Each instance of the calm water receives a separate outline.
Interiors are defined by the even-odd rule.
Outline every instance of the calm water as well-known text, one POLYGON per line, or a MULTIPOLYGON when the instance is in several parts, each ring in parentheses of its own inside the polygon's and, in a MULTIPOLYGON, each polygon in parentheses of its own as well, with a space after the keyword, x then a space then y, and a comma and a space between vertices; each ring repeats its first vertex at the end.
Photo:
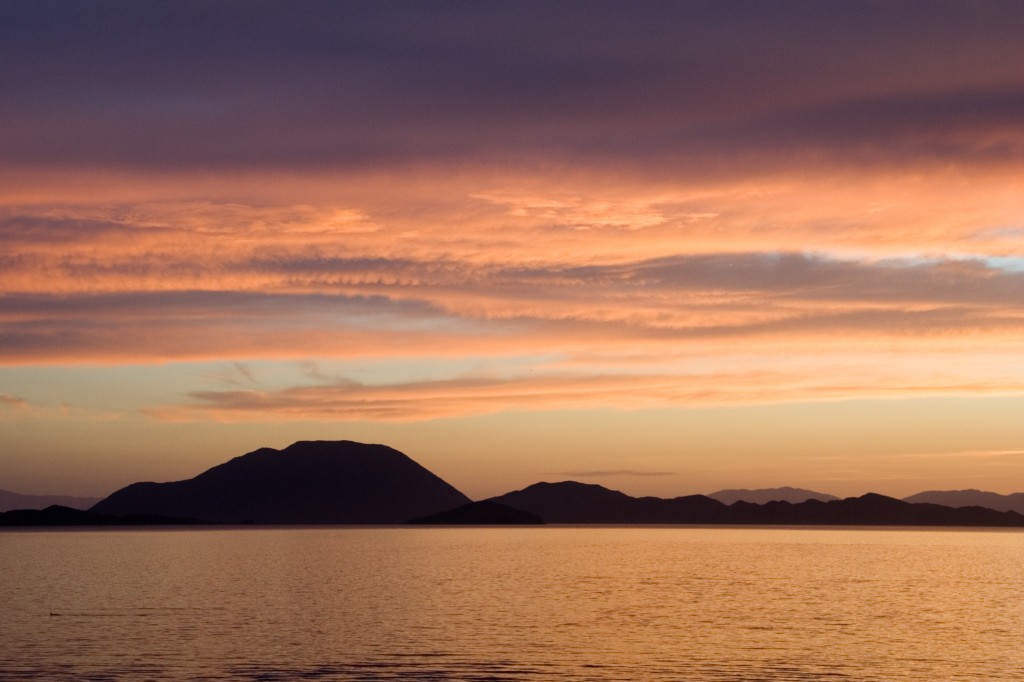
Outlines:
POLYGON ((1024 532, 1005 531, 547 527, 543 528, 374 528, 46 531, 0 532, 0 679, 96 680, 143 679, 312 680, 431 679, 498 680, 546 679, 841 680, 1024 680, 1024 532))

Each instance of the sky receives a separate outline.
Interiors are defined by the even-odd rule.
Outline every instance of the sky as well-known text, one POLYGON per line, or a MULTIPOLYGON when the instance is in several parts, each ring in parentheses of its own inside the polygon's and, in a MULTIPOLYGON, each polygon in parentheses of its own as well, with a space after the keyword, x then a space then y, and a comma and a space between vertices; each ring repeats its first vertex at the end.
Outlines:
POLYGON ((136 480, 182 480, 244 452, 306 439, 349 439, 395 446, 476 500, 546 480, 576 479, 640 495, 672 496, 743 487, 798 486, 845 496, 871 491, 900 497, 931 488, 1024 491, 1024 45, 1024 14, 1016 2, 93 2, 2 1, 0 20, 0 489, 101 496, 136 480))

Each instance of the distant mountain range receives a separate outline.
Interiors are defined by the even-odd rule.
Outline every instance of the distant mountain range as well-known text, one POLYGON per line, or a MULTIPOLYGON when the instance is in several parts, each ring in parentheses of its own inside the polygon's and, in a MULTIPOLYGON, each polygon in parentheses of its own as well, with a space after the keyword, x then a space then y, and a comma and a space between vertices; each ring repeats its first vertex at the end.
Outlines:
POLYGON ((0 490, 0 512, 21 509, 43 509, 52 505, 56 505, 83 510, 88 509, 98 502, 100 498, 81 497, 52 495, 35 495, 21 494, 5 490, 0 490))
POLYGON ((1013 511, 1024 514, 1024 493, 1015 493, 1006 495, 970 489, 968 490, 934 491, 928 491, 915 494, 903 499, 909 502, 925 502, 954 507, 978 506, 1001 511, 1013 511))
MULTIPOLYGON (((804 489, 788 487, 760 489, 732 489, 722 490, 706 495, 727 504, 739 501, 743 501, 761 504, 772 501, 784 501, 796 503, 812 499, 826 501, 840 499, 832 495, 804 489)), ((0 512, 12 510, 30 509, 39 510, 54 505, 83 510, 89 509, 98 503, 102 498, 45 495, 30 495, 0 490, 0 512)), ((976 491, 953 491, 957 492, 970 492, 997 497, 1010 497, 976 491)), ((1024 494, 1019 494, 1022 499, 1019 508, 1011 507, 1024 513, 1024 494)), ((945 504, 936 500, 923 500, 919 501, 933 501, 937 503, 945 504)), ((921 493, 921 495, 929 495, 933 493, 921 493)))
MULTIPOLYGON (((903 500, 872 494, 841 500, 831 495, 790 487, 752 490, 723 490, 707 495, 692 495, 673 498, 635 497, 597 485, 574 482, 540 483, 483 501, 471 502, 468 497, 405 455, 387 446, 343 441, 300 441, 282 450, 263 448, 233 459, 188 480, 166 483, 134 483, 93 504, 88 511, 51 505, 42 510, 0 512, 0 525, 97 525, 169 523, 266 524, 534 524, 538 523, 603 524, 747 524, 1024 526, 1024 494, 1000 495, 978 491, 930 491, 903 500)), ((34 503, 43 496, 15 496, 15 500, 34 503)))
POLYGON ((927 503, 912 503, 871 493, 860 497, 826 501, 813 499, 798 503, 779 501, 758 504, 739 501, 729 505, 706 496, 698 495, 667 499, 648 497, 636 498, 596 485, 568 481, 559 483, 540 483, 492 499, 492 501, 537 514, 549 523, 589 524, 598 523, 633 523, 640 524, 663 523, 680 524, 803 525, 1011 526, 1024 527, 1024 515, 1012 511, 1002 512, 980 507, 955 508, 927 503))

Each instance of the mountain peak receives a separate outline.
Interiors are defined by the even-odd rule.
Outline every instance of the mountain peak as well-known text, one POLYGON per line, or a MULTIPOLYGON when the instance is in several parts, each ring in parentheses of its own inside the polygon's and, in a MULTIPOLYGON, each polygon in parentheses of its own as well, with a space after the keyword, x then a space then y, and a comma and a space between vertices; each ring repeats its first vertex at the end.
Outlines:
POLYGON ((738 501, 760 504, 776 501, 799 503, 809 500, 830 501, 840 499, 832 495, 804 489, 787 486, 773 488, 751 489, 724 489, 707 495, 726 504, 732 504, 738 501))
POLYGON ((466 496, 404 454, 385 445, 360 443, 353 441, 299 441, 281 450, 261 448, 218 465, 189 480, 166 483, 135 483, 114 493, 94 506, 91 511, 116 515, 151 514, 192 517, 220 523, 366 524, 403 522, 407 519, 449 509, 470 502, 466 496))

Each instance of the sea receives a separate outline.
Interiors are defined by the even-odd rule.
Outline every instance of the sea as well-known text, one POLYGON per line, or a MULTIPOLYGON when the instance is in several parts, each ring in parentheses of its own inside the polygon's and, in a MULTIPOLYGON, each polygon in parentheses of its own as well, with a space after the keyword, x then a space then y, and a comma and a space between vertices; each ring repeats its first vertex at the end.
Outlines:
POLYGON ((1024 532, 1011 530, 833 528, 645 527, 546 526, 540 527, 245 527, 76 530, 6 530, 0 533, 0 679, 5 680, 822 680, 1023 680, 1024 672, 1024 532))

